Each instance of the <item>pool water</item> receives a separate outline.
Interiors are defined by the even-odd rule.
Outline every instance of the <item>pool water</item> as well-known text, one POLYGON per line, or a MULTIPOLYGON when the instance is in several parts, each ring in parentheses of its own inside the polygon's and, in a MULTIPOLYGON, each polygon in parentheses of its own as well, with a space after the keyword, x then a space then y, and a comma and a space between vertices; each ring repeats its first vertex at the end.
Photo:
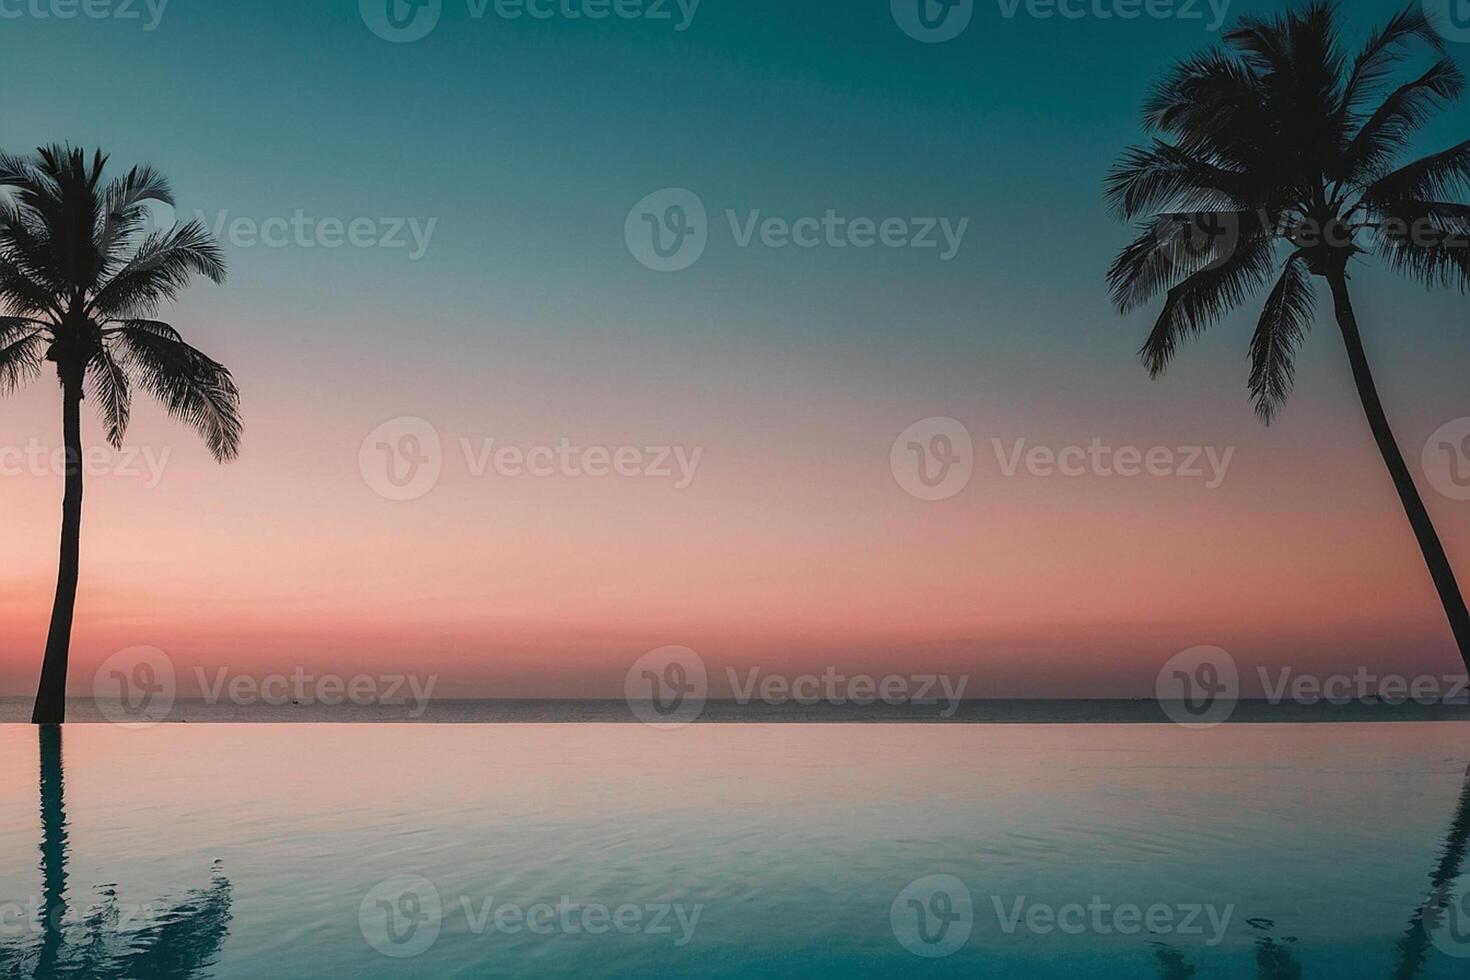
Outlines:
POLYGON ((1162 725, 696 725, 668 732, 636 725, 161 725, 154 728, 0 726, 0 976, 280 976, 815 977, 1462 977, 1470 974, 1470 869, 1460 867, 1470 826, 1470 724, 1449 723, 1346 725, 1231 725, 1200 732, 1162 725))

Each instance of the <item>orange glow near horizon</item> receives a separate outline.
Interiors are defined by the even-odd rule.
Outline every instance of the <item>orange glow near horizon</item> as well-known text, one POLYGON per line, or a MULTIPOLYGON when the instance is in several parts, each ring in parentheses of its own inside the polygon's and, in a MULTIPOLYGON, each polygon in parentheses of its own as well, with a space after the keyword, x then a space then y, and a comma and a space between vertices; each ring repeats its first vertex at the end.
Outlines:
MULTIPOLYGON (((694 647, 714 665, 783 671, 962 672, 974 675, 970 696, 1148 696, 1157 666, 1176 650, 1202 643, 1223 645, 1245 663, 1451 671, 1459 663, 1417 550, 1371 447, 1355 443, 1304 455, 1290 437, 1244 429, 1229 478, 1213 491, 1192 480, 1003 476, 988 437, 976 433, 976 476, 952 501, 922 502, 903 492, 888 472, 888 444, 913 417, 882 405, 860 424, 811 429, 798 445, 722 420, 719 404, 699 407, 680 422, 705 450, 695 482, 682 491, 661 480, 471 476, 457 439, 491 433, 444 422, 444 474, 423 500, 392 503, 373 494, 357 471, 357 448, 370 427, 327 416, 316 429, 304 428, 289 403, 251 404, 245 458, 216 467, 190 434, 141 404, 128 444, 170 451, 160 482, 108 474, 89 481, 71 688, 85 694, 92 669, 113 651, 140 643, 162 648, 186 667, 223 665, 236 672, 435 673, 441 696, 619 697, 624 669, 645 650, 671 643, 694 647)), ((50 473, 6 477, 11 553, 0 579, 0 692, 31 694, 50 606, 61 479, 50 473)), ((53 393, 44 381, 14 399, 23 408, 0 424, 5 445, 50 438, 53 393)), ((1460 568, 1470 563, 1470 535, 1449 501, 1430 498, 1460 568)), ((503 441, 524 446, 556 437, 517 421, 503 441)), ((579 441, 618 444, 615 433, 588 424, 579 441)), ((383 408, 353 406, 352 417, 391 418, 383 408)))

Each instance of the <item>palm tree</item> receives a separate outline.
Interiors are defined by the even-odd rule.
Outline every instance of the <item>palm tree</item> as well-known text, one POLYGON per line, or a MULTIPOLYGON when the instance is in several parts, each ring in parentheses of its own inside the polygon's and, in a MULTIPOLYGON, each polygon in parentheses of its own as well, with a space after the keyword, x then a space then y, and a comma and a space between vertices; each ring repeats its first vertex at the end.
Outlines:
POLYGON ((149 232, 150 207, 173 202, 167 181, 150 167, 136 167, 109 183, 102 180, 107 157, 99 152, 90 158, 79 148, 50 146, 27 158, 0 153, 0 313, 0 380, 0 395, 40 375, 44 362, 54 363, 62 394, 65 456, 65 482, 58 582, 32 722, 50 725, 64 721, 66 673, 79 568, 79 543, 83 490, 80 404, 88 394, 95 400, 110 445, 120 448, 129 421, 132 385, 140 385, 159 399, 171 414, 198 429, 214 457, 222 463, 237 456, 241 432, 238 391, 227 369, 184 342, 175 328, 154 318, 162 302, 174 300, 196 273, 221 283, 226 272, 219 247, 199 220, 149 232))
POLYGON ((1250 348, 1249 388, 1258 414, 1269 424, 1292 391, 1295 357, 1314 319, 1317 276, 1326 280, 1366 418, 1423 553, 1465 663, 1470 668, 1470 616, 1446 555, 1384 413, 1349 296, 1349 264, 1368 254, 1429 287, 1470 287, 1470 207, 1457 200, 1470 185, 1470 141, 1402 166, 1394 162, 1424 123, 1463 92, 1464 75, 1445 54, 1444 41, 1415 3, 1369 36, 1363 48, 1349 57, 1339 40, 1336 4, 1316 1, 1288 14, 1242 18, 1217 47, 1180 62, 1157 83, 1142 109, 1151 144, 1129 148, 1108 177, 1106 197, 1120 219, 1142 221, 1142 234, 1122 250, 1109 271, 1113 302, 1125 314, 1165 291, 1164 306, 1140 354, 1153 377, 1165 371, 1181 341, 1202 331, 1271 283, 1250 348), (1395 75, 1415 44, 1433 59, 1423 74, 1395 83, 1395 75))

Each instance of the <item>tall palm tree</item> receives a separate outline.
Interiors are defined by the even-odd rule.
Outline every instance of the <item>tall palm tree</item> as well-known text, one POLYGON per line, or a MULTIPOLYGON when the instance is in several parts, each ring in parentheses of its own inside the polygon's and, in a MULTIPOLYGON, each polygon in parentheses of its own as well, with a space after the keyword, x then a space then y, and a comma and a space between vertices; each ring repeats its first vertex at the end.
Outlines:
POLYGON ((1317 277, 1326 280, 1367 421, 1413 528, 1466 665, 1470 668, 1470 616, 1445 552, 1384 413, 1349 295, 1349 266, 1368 254, 1427 286, 1470 289, 1470 207, 1459 200, 1470 185, 1470 141, 1402 166, 1394 161, 1433 114, 1461 96, 1465 79, 1417 3, 1371 34, 1360 51, 1344 53, 1334 2, 1314 2, 1287 14, 1242 18, 1217 47, 1180 62, 1157 83, 1142 109, 1151 144, 1129 148, 1107 178, 1107 199, 1121 219, 1142 221, 1142 234, 1122 250, 1109 271, 1113 302, 1125 314, 1165 291, 1162 311, 1140 354, 1154 377, 1166 369, 1182 340, 1201 332, 1272 282, 1250 348, 1249 388, 1258 414, 1269 424, 1292 391, 1295 357, 1314 319, 1317 277), (1432 62, 1422 74, 1395 82, 1395 74, 1417 45, 1432 62))
POLYGON ((220 283, 226 274, 221 251, 202 223, 196 220, 164 230, 149 231, 150 206, 173 203, 167 180, 151 168, 138 167, 104 184, 105 154, 52 145, 26 157, 0 154, 0 312, 0 395, 38 376, 46 362, 54 364, 62 395, 65 456, 65 482, 58 582, 32 722, 50 725, 64 721, 66 672, 79 569, 79 542, 83 493, 81 403, 89 394, 95 401, 110 445, 120 448, 129 421, 132 385, 140 385, 159 399, 171 414, 199 430, 213 456, 222 463, 237 456, 241 432, 238 391, 227 369, 184 342, 175 328, 154 318, 161 304, 174 299, 196 274, 220 283))

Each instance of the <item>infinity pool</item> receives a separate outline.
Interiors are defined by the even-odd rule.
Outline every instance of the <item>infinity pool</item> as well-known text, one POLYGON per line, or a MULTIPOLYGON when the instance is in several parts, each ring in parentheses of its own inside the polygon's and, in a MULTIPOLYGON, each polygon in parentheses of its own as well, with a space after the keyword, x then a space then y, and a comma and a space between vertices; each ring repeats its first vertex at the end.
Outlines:
POLYGON ((666 732, 635 725, 166 725, 144 730, 77 724, 60 731, 0 725, 0 976, 551 976, 1269 977, 1464 977, 1470 970, 1470 910, 1459 863, 1470 827, 1470 725, 1460 723, 1351 725, 1234 725, 1196 733, 1169 726, 698 725, 666 732))

